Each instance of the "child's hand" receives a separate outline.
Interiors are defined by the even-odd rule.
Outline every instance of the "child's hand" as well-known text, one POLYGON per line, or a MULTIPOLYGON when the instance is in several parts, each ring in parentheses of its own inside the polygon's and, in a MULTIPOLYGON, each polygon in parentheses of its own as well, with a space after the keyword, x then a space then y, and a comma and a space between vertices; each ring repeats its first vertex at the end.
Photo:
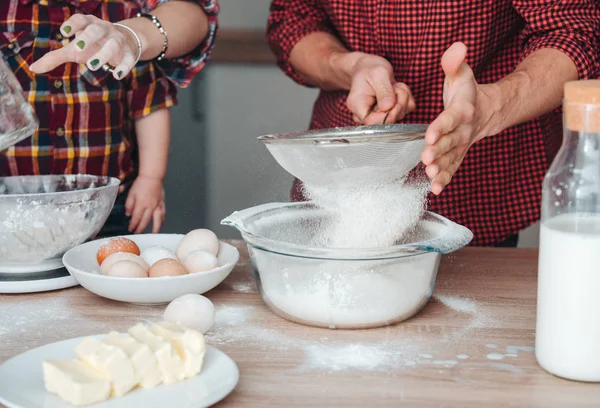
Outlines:
POLYGON ((151 220, 153 224, 152 233, 158 233, 160 230, 166 215, 166 208, 164 198, 164 191, 162 181, 157 178, 138 176, 131 188, 125 206, 127 216, 132 218, 129 225, 129 231, 135 234, 139 234, 145 231, 151 220))

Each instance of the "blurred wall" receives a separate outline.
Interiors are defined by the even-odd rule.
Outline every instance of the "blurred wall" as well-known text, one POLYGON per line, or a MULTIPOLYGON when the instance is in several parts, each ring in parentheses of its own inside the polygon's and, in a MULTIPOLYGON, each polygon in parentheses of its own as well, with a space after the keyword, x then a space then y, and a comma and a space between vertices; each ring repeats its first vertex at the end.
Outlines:
MULTIPOLYGON (((179 93, 179 106, 173 109, 172 140, 168 177, 165 183, 168 212, 164 232, 186 232, 193 228, 204 227, 212 229, 223 238, 240 237, 234 229, 220 226, 220 221, 234 211, 243 209, 262 203, 288 200, 292 179, 272 158, 265 148, 255 139, 263 134, 302 130, 308 127, 312 105, 317 94, 317 90, 300 87, 284 76, 276 66, 211 64, 194 82, 193 86, 179 93)), ((270 0, 221 0, 220 29, 248 29, 265 30, 270 0)))

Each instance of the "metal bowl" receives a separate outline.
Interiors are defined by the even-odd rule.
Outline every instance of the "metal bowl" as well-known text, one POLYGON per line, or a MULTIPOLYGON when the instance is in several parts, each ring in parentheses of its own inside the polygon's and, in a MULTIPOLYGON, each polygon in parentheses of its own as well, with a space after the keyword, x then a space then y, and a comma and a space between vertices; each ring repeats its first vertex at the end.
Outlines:
POLYGON ((327 226, 332 215, 308 203, 272 203, 234 213, 221 223, 239 229, 247 244, 257 286, 264 302, 278 315, 294 322, 319 327, 349 329, 373 328, 397 323, 416 315, 427 302, 432 294, 441 255, 460 249, 471 241, 472 233, 466 228, 427 211, 413 232, 397 245, 386 248, 357 249, 325 248, 314 245, 316 235, 327 226))
POLYGON ((114 204, 120 183, 118 179, 85 175, 50 175, 46 176, 25 176, 0 178, 0 273, 27 273, 51 270, 62 266, 61 257, 68 250, 94 237, 100 230, 106 221, 114 204))

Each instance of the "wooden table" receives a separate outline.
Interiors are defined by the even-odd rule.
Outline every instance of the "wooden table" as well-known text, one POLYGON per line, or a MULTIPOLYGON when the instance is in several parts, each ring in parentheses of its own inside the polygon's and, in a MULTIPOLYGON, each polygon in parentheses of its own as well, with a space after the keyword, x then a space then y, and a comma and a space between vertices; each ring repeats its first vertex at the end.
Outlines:
MULTIPOLYGON (((236 242, 242 254, 239 265, 226 281, 207 295, 217 306, 217 322, 206 340, 230 355, 239 365, 241 377, 238 387, 219 407, 347 407, 352 406, 489 407, 493 406, 552 407, 600 406, 600 385, 571 382, 554 377, 537 366, 533 350, 535 320, 537 251, 527 250, 467 248, 442 260, 434 296, 422 312, 410 320, 393 327, 360 331, 339 331, 306 327, 285 321, 266 309, 253 286, 250 267, 244 246, 236 242)), ((66 290, 36 295, 0 296, 0 362, 28 349, 62 339, 106 332, 113 329, 124 330, 136 322, 158 320, 165 307, 141 307, 105 300, 78 287, 66 290)))

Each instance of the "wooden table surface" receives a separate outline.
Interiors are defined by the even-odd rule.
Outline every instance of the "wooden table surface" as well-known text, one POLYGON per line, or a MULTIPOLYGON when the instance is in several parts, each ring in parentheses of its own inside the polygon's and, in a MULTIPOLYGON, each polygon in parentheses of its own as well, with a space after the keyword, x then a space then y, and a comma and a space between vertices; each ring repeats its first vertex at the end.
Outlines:
MULTIPOLYGON (((495 406, 548 407, 600 406, 600 385, 573 382, 557 378, 543 371, 536 363, 533 349, 535 323, 537 250, 468 248, 443 258, 432 299, 421 313, 409 320, 392 327, 359 331, 317 329, 288 322, 271 313, 263 304, 252 281, 252 273, 244 246, 236 242, 242 254, 240 263, 228 279, 207 295, 217 306, 217 321, 206 341, 229 354, 240 367, 241 377, 237 389, 217 407, 348 407, 352 406, 487 407, 495 406)), ((105 300, 79 287, 50 293, 29 295, 0 295, 0 362, 31 348, 63 339, 126 329, 138 321, 158 321, 165 307, 136 306, 105 300)))

